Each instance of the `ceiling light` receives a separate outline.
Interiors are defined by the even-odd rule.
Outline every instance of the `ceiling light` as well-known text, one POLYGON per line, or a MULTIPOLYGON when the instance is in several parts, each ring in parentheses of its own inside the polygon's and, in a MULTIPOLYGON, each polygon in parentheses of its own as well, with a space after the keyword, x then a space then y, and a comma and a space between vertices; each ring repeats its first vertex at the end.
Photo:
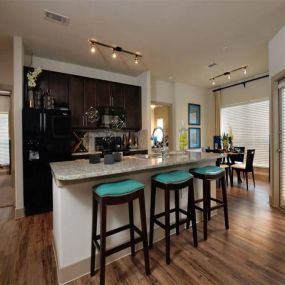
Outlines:
POLYGON ((117 57, 117 53, 115 49, 113 49, 112 56, 113 59, 116 59, 117 57))
POLYGON ((213 86, 217 83, 215 83, 215 79, 212 79, 212 84, 213 86))
POLYGON ((231 75, 230 72, 227 76, 227 79, 230 80, 231 79, 231 75))
POLYGON ((94 42, 93 44, 92 42, 91 47, 90 49, 91 53, 95 53, 96 52, 96 48, 94 42))
POLYGON ((151 109, 155 109, 156 105, 151 104, 151 109))
POLYGON ((243 72, 245 76, 247 73, 247 69, 248 68, 244 67, 244 71, 243 72))
POLYGON ((135 64, 137 64, 139 63, 142 56, 139 52, 135 52, 124 49, 122 47, 118 46, 112 46, 108 44, 101 42, 98 41, 93 39, 90 39, 88 40, 91 46, 91 52, 94 53, 95 53, 97 44, 98 45, 107 48, 112 49, 112 58, 115 59, 117 58, 119 53, 122 53, 134 56, 135 57, 134 60, 135 64))

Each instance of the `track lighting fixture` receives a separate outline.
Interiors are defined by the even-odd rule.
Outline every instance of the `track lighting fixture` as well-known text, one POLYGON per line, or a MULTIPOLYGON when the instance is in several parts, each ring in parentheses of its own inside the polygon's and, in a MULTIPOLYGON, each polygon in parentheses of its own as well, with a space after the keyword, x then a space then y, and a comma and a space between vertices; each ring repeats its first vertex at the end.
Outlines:
POLYGON ((135 64, 139 64, 139 59, 142 58, 142 55, 138 53, 123 49, 122 47, 116 46, 112 46, 108 44, 107 44, 91 39, 88 40, 90 44, 90 49, 92 53, 95 53, 96 49, 96 45, 99 45, 108 48, 112 49, 112 58, 115 60, 120 52, 123 53, 135 56, 134 62, 135 64))
POLYGON ((138 56, 136 54, 135 58, 134 63, 137 64, 139 63, 138 56))
POLYGON ((209 79, 212 83, 212 85, 215 85, 216 83, 215 81, 216 79, 221 77, 226 76, 229 81, 231 78, 231 74, 234 72, 241 70, 243 70, 243 74, 246 75, 247 73, 247 69, 248 65, 244 65, 242 66, 237 68, 223 73, 215 76, 209 79))
POLYGON ((112 56, 113 59, 116 59, 117 57, 117 53, 115 49, 113 49, 112 56))
POLYGON ((91 53, 95 53, 96 51, 95 43, 94 45, 92 42, 91 47, 90 49, 91 53))

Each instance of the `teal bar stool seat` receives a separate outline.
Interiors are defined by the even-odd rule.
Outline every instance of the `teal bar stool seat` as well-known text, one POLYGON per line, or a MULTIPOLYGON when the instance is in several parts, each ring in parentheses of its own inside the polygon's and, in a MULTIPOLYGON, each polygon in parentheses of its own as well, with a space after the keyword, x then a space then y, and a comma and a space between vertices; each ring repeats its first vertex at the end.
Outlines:
POLYGON ((166 259, 166 263, 169 264, 170 262, 170 230, 176 228, 176 235, 179 235, 179 226, 186 223, 188 230, 190 225, 190 220, 192 223, 192 227, 194 246, 196 247, 198 246, 197 237, 196 220, 195 209, 194 190, 193 185, 193 175, 186 171, 180 170, 171 171, 159 174, 152 177, 151 186, 151 198, 150 221, 150 229, 149 248, 151 249, 153 245, 154 223, 164 229, 165 233, 166 259), (164 190, 165 198, 165 211, 157 214, 155 214, 155 209, 156 189, 158 188, 164 190), (181 209, 179 206, 179 190, 188 187, 188 201, 187 210, 181 209), (175 207, 172 209, 170 209, 170 191, 174 191, 175 203, 175 207), (175 213, 175 223, 172 225, 170 225, 170 213, 175 213), (179 214, 182 213, 187 217, 184 219, 179 219, 179 214), (160 222, 158 218, 165 217, 165 223, 160 222))
POLYGON ((201 167, 190 169, 190 173, 196 178, 203 180, 203 198, 201 199, 195 200, 195 208, 203 212, 204 240, 207 240, 207 224, 211 217, 211 211, 215 210, 223 206, 224 210, 225 225, 226 229, 229 229, 228 209, 225 174, 225 169, 217 166, 204 166, 206 167, 201 167), (223 200, 216 199, 211 197, 211 182, 212 180, 220 181, 222 188, 222 194, 223 200), (196 204, 203 202, 203 209, 196 204), (217 202, 215 206, 211 206, 211 201, 217 202))
POLYGON ((130 247, 132 256, 135 256, 135 243, 143 242, 144 257, 145 265, 145 271, 148 276, 150 273, 148 247, 147 234, 144 193, 144 184, 138 181, 130 179, 101 184, 94 186, 92 190, 93 196, 92 227, 91 250, 91 265, 90 272, 91 276, 95 276, 95 267, 96 247, 100 253, 100 285, 105 285, 105 263, 106 257, 117 252, 130 247), (128 202, 129 212, 129 224, 120 227, 106 232, 106 227, 107 205, 116 205, 123 204, 128 202), (106 237, 130 229, 130 240, 113 248, 106 250, 106 237), (141 224, 141 230, 134 225, 133 208, 133 202, 136 198, 139 200, 141 224), (100 204, 100 217, 101 223, 100 234, 97 235, 97 218, 98 204, 100 204), (136 239, 134 235, 135 231, 139 235, 136 239), (98 240, 100 240, 100 245, 98 241, 98 240))

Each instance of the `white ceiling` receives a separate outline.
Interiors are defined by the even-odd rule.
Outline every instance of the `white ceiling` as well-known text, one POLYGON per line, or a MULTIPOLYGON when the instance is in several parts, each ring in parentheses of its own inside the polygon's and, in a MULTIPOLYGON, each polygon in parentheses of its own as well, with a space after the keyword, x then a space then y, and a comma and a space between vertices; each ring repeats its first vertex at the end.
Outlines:
MULTIPOLYGON (((285 0, 279 0, 175 0, 141 0, 61 1, 38 1, 0 1, 0 33, 4 34, 19 35, 23 37, 26 49, 36 55, 127 74, 136 75, 145 70, 150 70, 155 77, 168 80, 170 76, 177 81, 203 87, 211 87, 209 78, 216 75, 245 64, 249 65, 248 76, 268 72, 268 63, 267 46, 268 42, 285 23, 285 0), (140 65, 134 65, 132 56, 122 56, 117 60, 111 59, 109 50, 98 48, 95 55, 91 55, 89 51, 88 38, 93 38, 113 45, 118 45, 130 50, 143 53, 143 59, 140 65), (71 17, 70 24, 66 26, 44 20, 44 8, 71 17), (206 66, 214 61, 218 65, 211 69, 206 66)), ((243 75, 239 73, 232 76, 232 81, 241 79, 243 75)), ((218 85, 223 84, 229 80, 223 78, 216 81, 218 85)))

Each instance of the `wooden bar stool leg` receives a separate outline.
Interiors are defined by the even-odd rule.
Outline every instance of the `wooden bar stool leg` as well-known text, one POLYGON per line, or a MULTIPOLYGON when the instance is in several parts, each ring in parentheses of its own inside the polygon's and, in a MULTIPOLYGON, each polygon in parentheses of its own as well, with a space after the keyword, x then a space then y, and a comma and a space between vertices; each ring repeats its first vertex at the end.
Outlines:
POLYGON ((223 203, 224 213, 225 225, 226 229, 229 229, 229 225, 228 212, 227 195, 226 185, 225 181, 225 177, 222 177, 221 181, 222 183, 222 187, 223 203))
POLYGON ((166 248, 166 263, 169 264, 170 264, 170 203, 169 196, 170 194, 168 189, 165 189, 165 236, 166 244, 165 242, 166 248))
POLYGON ((107 213, 106 210, 106 206, 104 202, 102 200, 101 207, 101 231, 100 236, 101 234, 100 245, 100 285, 104 285, 105 283, 105 261, 106 255, 105 257, 106 249, 106 218, 107 213))
POLYGON ((94 194, 93 192, 93 198, 92 223, 92 229, 91 248, 91 269, 90 267, 91 276, 94 276, 95 274, 95 270, 96 252, 96 247, 94 242, 95 242, 97 230, 97 219, 98 203, 96 199, 95 201, 94 194))
POLYGON ((131 255, 134 256, 135 256, 135 251, 134 234, 134 226, 133 209, 133 201, 129 201, 131 202, 128 202, 129 206, 129 217, 130 229, 130 233, 131 249, 131 255))
POLYGON ((178 191, 180 190, 175 190, 175 211, 176 227, 176 235, 179 235, 180 231, 179 230, 179 193, 178 191))
POLYGON ((204 236, 204 240, 207 240, 207 230, 208 212, 208 195, 207 184, 206 180, 203 180, 203 224, 204 236))
POLYGON ((150 226, 149 243, 149 247, 151 250, 153 246, 153 242, 154 224, 155 207, 156 193, 156 185, 155 187, 154 182, 152 182, 151 185, 151 197, 150 214, 150 226))
POLYGON ((141 224, 142 231, 143 245, 144 254, 145 266, 145 271, 146 275, 149 275, 150 273, 149 260, 148 245, 147 236, 146 215, 145 210, 145 204, 144 193, 142 190, 141 193, 139 197, 140 210, 141 224))
POLYGON ((193 182, 193 178, 192 181, 190 183, 188 190, 188 198, 190 195, 190 199, 188 199, 188 203, 190 202, 190 206, 188 205, 188 214, 190 209, 191 215, 192 226, 193 240, 194 246, 197 247, 198 245, 197 233, 196 220, 195 204, 194 191, 193 182))
POLYGON ((208 208, 208 219, 210 222, 211 218, 211 181, 207 180, 206 181, 207 194, 208 208))
MULTIPOLYGON (((188 230, 190 227, 190 222, 192 215, 191 217, 192 212, 191 207, 192 200, 191 202, 191 195, 190 191, 192 191, 191 188, 191 184, 192 184, 193 191, 194 191, 193 184, 193 178, 192 181, 190 185, 188 188, 188 194, 187 209, 187 214, 188 212, 186 227, 188 230), (190 216, 189 213, 190 213, 191 213, 190 216)), ((194 202, 194 209, 195 207, 195 200, 194 202)), ((194 193, 193 194, 194 196, 194 193)))
POLYGON ((227 171, 225 171, 226 173, 226 183, 228 187, 229 183, 229 168, 224 169, 227 171))

